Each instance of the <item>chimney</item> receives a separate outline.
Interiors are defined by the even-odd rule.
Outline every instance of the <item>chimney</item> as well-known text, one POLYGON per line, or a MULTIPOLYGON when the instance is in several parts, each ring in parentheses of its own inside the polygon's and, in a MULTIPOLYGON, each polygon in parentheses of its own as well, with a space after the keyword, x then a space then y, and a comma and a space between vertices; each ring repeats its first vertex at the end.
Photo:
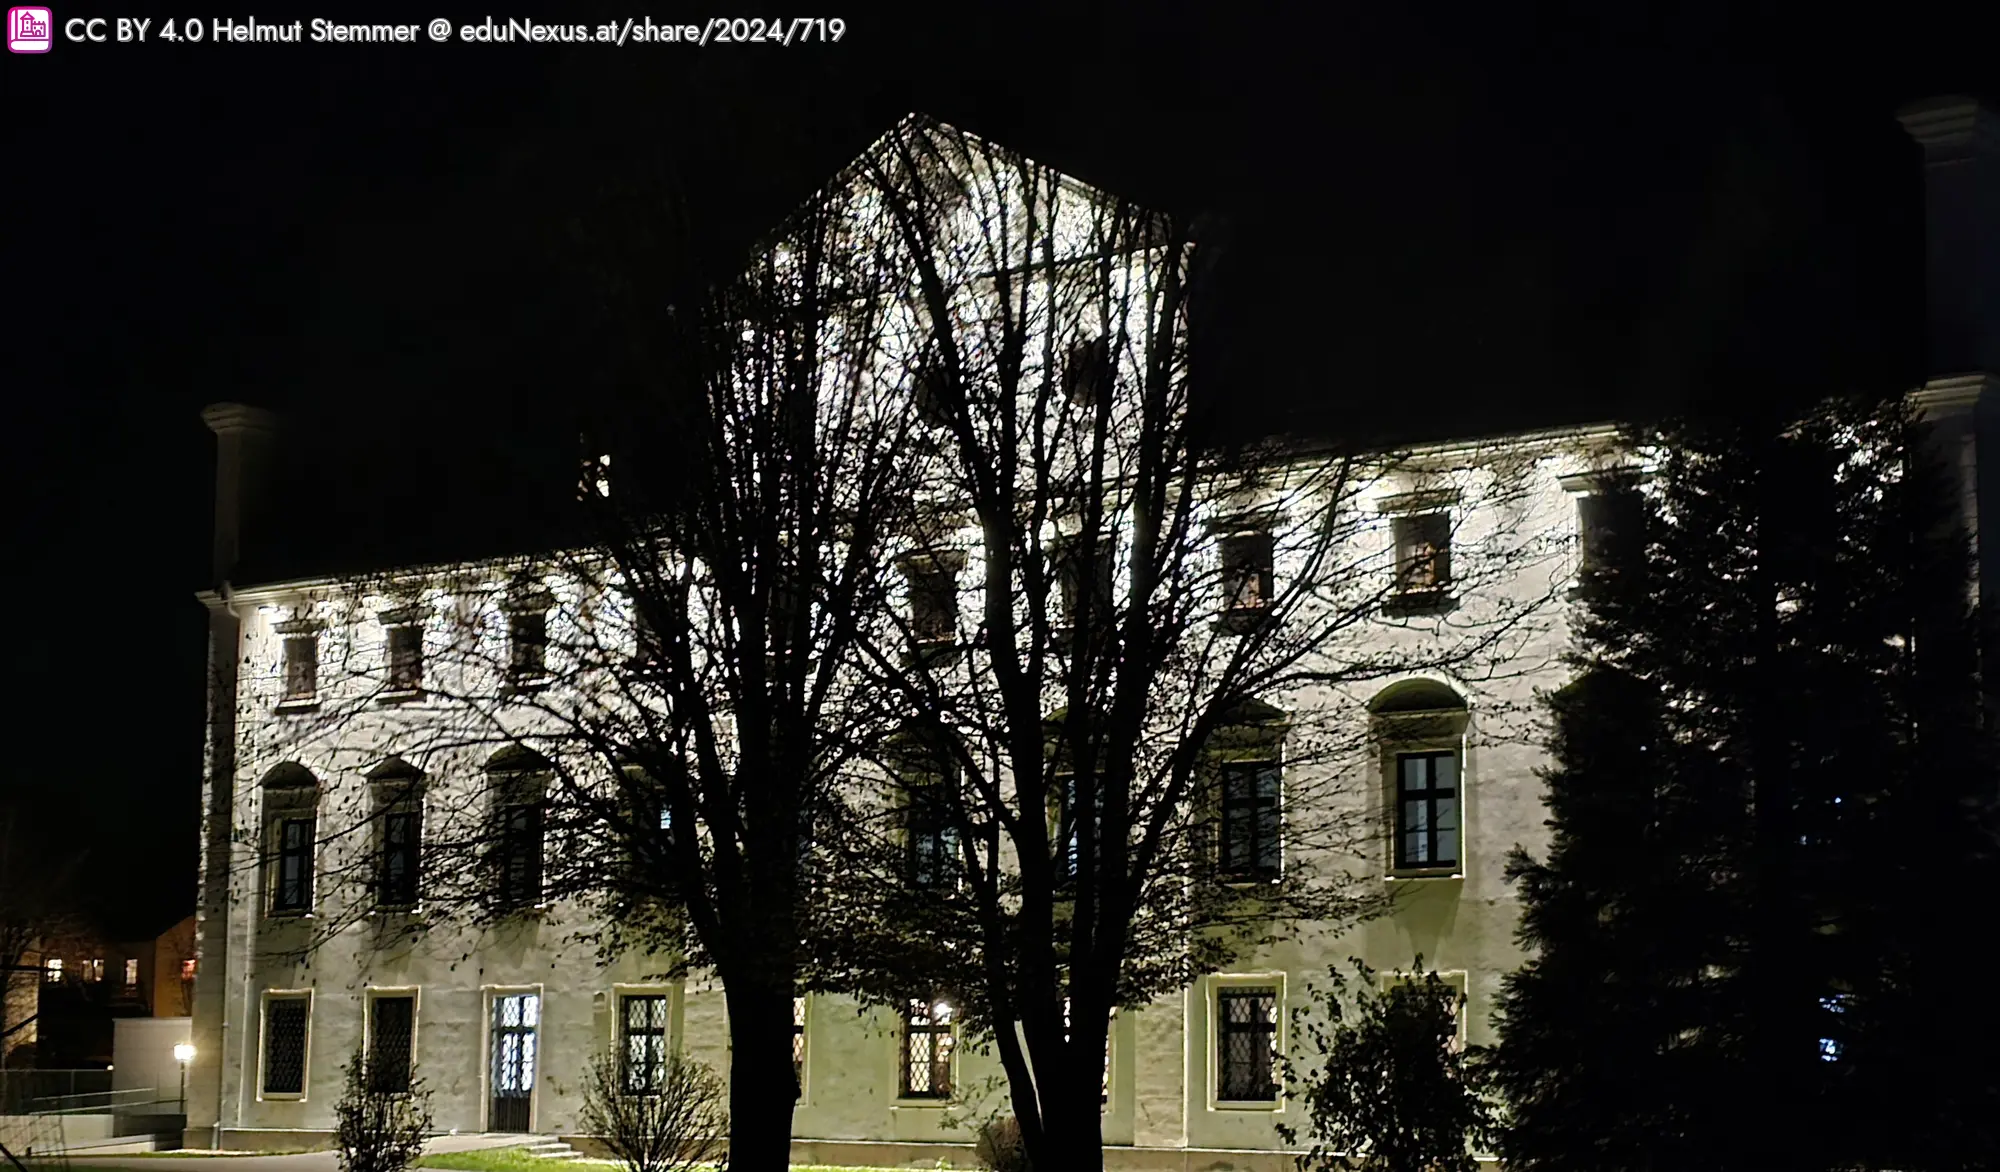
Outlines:
POLYGON ((1935 97, 1906 107, 1897 114, 1905 129, 1923 148, 1925 168, 1928 351, 1927 376, 1933 380, 1953 375, 2000 374, 2000 114, 1970 96, 1935 97))
POLYGON ((203 409, 202 420, 217 437, 217 451, 212 581, 218 584, 229 580, 239 564, 243 535, 267 505, 266 479, 272 445, 277 429, 277 417, 269 411, 237 403, 216 403, 203 409))

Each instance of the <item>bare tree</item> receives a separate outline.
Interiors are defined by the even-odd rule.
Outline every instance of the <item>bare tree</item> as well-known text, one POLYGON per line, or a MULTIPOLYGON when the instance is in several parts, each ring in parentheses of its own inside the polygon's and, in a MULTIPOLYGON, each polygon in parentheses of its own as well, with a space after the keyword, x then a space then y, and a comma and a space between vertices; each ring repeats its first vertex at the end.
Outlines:
POLYGON ((344 582, 297 598, 278 631, 311 645, 244 694, 246 703, 283 703, 294 692, 301 710, 280 726, 257 726, 248 757, 315 761, 367 783, 329 792, 307 771, 261 779, 266 829, 239 857, 236 879, 244 894, 316 914, 266 926, 266 949, 310 953, 336 938, 372 935, 383 946, 475 949, 534 916, 613 956, 638 952, 669 976, 702 965, 723 982, 731 1031, 730 1164, 738 1169, 787 1167, 793 1097, 769 1093, 792 1080, 791 1024, 814 839, 843 814, 842 789, 881 705, 859 702, 861 631, 887 607, 888 541, 907 528, 912 451, 879 301, 856 293, 881 284, 875 251, 853 245, 851 211, 836 192, 803 209, 759 250, 742 276, 711 291, 635 280, 645 263, 626 255, 600 288, 631 352, 613 391, 582 396, 578 422, 587 437, 577 491, 584 528, 570 549, 473 565, 413 569, 344 582), (285 834, 313 844, 315 891, 301 889, 285 834), (314 814, 287 820, 287 802, 314 814))
POLYGON ((1026 1147, 1037 1168, 1101 1166, 1100 1086, 1112 1010, 1143 1005, 1306 922, 1336 928, 1382 910, 1382 887, 1353 882, 1382 839, 1359 796, 1354 687, 1419 670, 1471 678, 1512 656, 1555 587, 1547 574, 1523 592, 1488 592, 1554 555, 1524 521, 1527 464, 1480 449, 1405 458, 1270 444, 1224 447, 1211 443, 1220 396, 1194 397, 1187 340, 1207 272, 1187 223, 1093 193, 1055 172, 946 127, 911 119, 866 156, 858 180, 900 280, 881 294, 910 334, 904 360, 929 462, 924 504, 900 535, 905 607, 868 631, 868 664, 898 734, 868 747, 879 776, 831 897, 845 906, 813 940, 814 981, 896 1009, 943 1000, 997 1048, 1026 1147), (1392 525, 1382 509, 1399 501, 1414 515, 1392 525), (1451 508, 1418 510, 1428 494, 1451 508))
POLYGON ((728 1118, 722 1106, 723 1080, 676 1046, 637 1062, 628 1047, 615 1047, 597 1054, 585 1076, 582 1124, 631 1172, 686 1172, 713 1165, 722 1153, 728 1118))
POLYGON ((37 997, 43 974, 28 964, 47 941, 76 929, 77 923, 74 883, 82 859, 73 853, 58 858, 46 845, 53 840, 37 822, 33 808, 15 797, 0 812, 0 1070, 13 1064, 8 1059, 37 1015, 37 997))

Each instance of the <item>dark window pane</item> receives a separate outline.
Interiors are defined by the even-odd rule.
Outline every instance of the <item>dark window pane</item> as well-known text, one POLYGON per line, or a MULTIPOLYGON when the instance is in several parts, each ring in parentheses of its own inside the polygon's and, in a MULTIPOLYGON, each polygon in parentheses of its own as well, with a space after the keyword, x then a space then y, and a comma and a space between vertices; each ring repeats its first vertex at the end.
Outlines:
POLYGON ((1282 855, 1280 803, 1282 772, 1275 762, 1234 762, 1223 765, 1223 791, 1221 869, 1225 877, 1241 879, 1274 879, 1279 875, 1282 855))
POLYGON ((666 1026, 667 998, 663 995, 636 995, 623 998, 625 1047, 624 1084, 628 1093, 651 1093, 659 1090, 663 1079, 666 1057, 667 1033, 666 1026))
POLYGON ((543 850, 542 813, 539 803, 511 805, 502 812, 502 853, 499 894, 503 906, 514 907, 528 906, 539 902, 542 894, 543 850))
POLYGON ((1458 761, 1455 752, 1444 751, 1398 755, 1397 866, 1439 867, 1456 865, 1459 828, 1457 777, 1458 761))
POLYGON ((382 906, 394 908, 413 906, 417 901, 421 840, 420 817, 415 810, 392 810, 384 815, 379 901, 382 906))
POLYGON ((399 691, 415 690, 421 686, 423 673, 422 629, 412 623, 389 627, 387 634, 388 666, 387 683, 390 690, 399 691))
POLYGON ((509 643, 510 669, 517 676, 539 676, 545 670, 547 634, 545 613, 537 612, 515 612, 509 616, 509 643))
POLYGON ((371 1004, 370 1047, 368 1074, 371 1088, 379 1093, 404 1093, 410 1089, 415 1000, 411 996, 376 997, 371 1004))
POLYGON ((316 696, 317 676, 317 637, 312 635, 287 636, 283 643, 284 665, 284 684, 283 699, 287 701, 312 700, 316 696))
POLYGON ((945 570, 911 571, 907 576, 912 637, 919 643, 934 643, 949 642, 956 637, 957 613, 957 587, 955 574, 945 570))
POLYGON ((1220 544, 1225 609, 1233 612, 1260 611, 1271 605, 1274 585, 1274 544, 1269 533, 1248 533, 1226 537, 1220 544))
POLYGON ((279 843, 276 882, 272 905, 275 911, 296 912, 308 910, 311 900, 314 825, 313 820, 294 818, 281 821, 278 834, 279 843))
POLYGON ((1269 987, 1225 989, 1218 993, 1220 1085, 1217 1098, 1224 1101, 1250 1102, 1275 1100, 1278 1091, 1273 1077, 1277 1019, 1276 990, 1269 987))
POLYGON ((308 1002, 305 998, 290 997, 266 1001, 263 1093, 269 1094, 302 1094, 304 1090, 308 1019, 308 1002))
POLYGON ((1440 589, 1450 583, 1451 577, 1450 554, 1450 518, 1446 512, 1394 518, 1392 525, 1395 540, 1398 588, 1405 591, 1424 591, 1440 589))

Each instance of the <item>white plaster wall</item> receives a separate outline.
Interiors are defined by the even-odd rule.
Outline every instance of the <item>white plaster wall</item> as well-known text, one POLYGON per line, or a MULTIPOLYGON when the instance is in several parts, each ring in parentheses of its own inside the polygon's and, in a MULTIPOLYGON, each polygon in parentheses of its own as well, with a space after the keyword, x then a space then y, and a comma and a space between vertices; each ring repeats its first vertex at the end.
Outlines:
MULTIPOLYGON (((496 930, 431 930, 410 941, 388 920, 362 920, 300 962, 281 956, 317 925, 262 915, 259 883, 244 879, 230 910, 230 1014, 236 1023, 219 1121, 230 1132, 303 1132, 330 1129, 343 1065, 359 1042, 368 988, 418 988, 418 1067, 435 1091, 439 1127, 469 1131, 485 1127, 487 1001, 494 989, 538 988, 544 997, 535 1131, 576 1131, 577 1081, 588 1057, 611 1038, 615 987, 646 982, 660 962, 631 956, 606 966, 573 938, 583 923, 576 908, 561 904, 496 930), (266 1101, 257 1078, 262 993, 275 989, 313 992, 307 1090, 298 1101, 266 1101)), ((1460 683, 1470 710, 1464 770, 1465 848, 1458 877, 1391 881, 1402 900, 1394 913, 1340 935, 1313 932, 1240 961, 1233 971, 1279 973, 1289 1011, 1331 964, 1354 952, 1385 971, 1405 966, 1420 951, 1433 966, 1470 973, 1472 1038, 1482 1040, 1498 977, 1516 964, 1516 907, 1501 873, 1508 848, 1542 842, 1537 745, 1518 715, 1536 688, 1560 682, 1553 658, 1568 634, 1557 615, 1513 649, 1524 676, 1460 683)), ((1283 1112, 1212 1107, 1210 1100, 1208 981, 1115 1021, 1106 1140, 1151 1147, 1266 1148, 1278 1146, 1272 1124, 1283 1112)), ((807 1088, 794 1125, 800 1137, 894 1141, 964 1138, 968 1131, 951 1125, 1004 1105, 997 1059, 969 1044, 959 1049, 958 1086, 986 1100, 956 1111, 897 1101, 895 1018, 837 997, 819 997, 809 1009, 807 1088)), ((280 641, 272 625, 292 611, 263 605, 247 610, 239 751, 239 827, 262 825, 258 779, 279 762, 298 761, 320 777, 322 817, 361 791, 364 770, 440 714, 419 703, 343 721, 335 734, 275 711, 280 641)), ((1556 481, 1588 458, 1573 444, 1532 465, 1530 492, 1509 496, 1504 515, 1469 515, 1455 541, 1462 567, 1491 535, 1537 527, 1565 539, 1574 509, 1556 481)), ((675 1028, 694 1054, 727 1072, 726 1012, 721 991, 697 976, 674 1006, 675 1028)), ((330 702, 342 694, 337 663, 365 674, 379 640, 366 615, 352 625, 329 590, 316 609, 329 623, 320 653, 330 702)), ((1302 767, 1360 770, 1347 792, 1382 814, 1377 762, 1365 756, 1302 767)), ((1324 708, 1363 722, 1370 685, 1352 694, 1280 697, 1287 705, 1324 708)), ((1524 596, 1547 592, 1569 569, 1560 553, 1523 571, 1514 587, 1524 596)), ((1362 636, 1375 648, 1404 646, 1424 635, 1389 623, 1362 636)), ((1473 467, 1448 474, 1472 502, 1480 499, 1482 471, 1473 467)), ((432 638, 446 638, 453 599, 438 593, 427 600, 442 617, 432 638)), ((325 915, 340 915, 339 893, 327 883, 315 895, 325 915)), ((254 846, 238 836, 241 876, 254 876, 254 846)), ((344 846, 333 843, 323 864, 338 866, 344 846)), ((431 783, 450 787, 453 766, 445 765, 431 783)), ((1370 531, 1386 543, 1387 520, 1370 531)), ((478 761, 457 761, 469 778, 478 761)), ((1386 870, 1380 855, 1362 864, 1386 870)))

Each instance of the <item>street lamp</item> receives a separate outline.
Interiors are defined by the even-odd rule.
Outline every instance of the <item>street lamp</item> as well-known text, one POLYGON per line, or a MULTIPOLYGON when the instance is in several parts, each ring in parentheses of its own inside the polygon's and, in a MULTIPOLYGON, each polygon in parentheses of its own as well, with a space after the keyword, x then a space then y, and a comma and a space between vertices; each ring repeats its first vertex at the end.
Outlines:
POLYGON ((180 1113, 185 1115, 186 1092, 188 1068, 196 1053, 195 1047, 189 1043, 182 1043, 174 1045, 173 1054, 180 1067, 180 1113))

